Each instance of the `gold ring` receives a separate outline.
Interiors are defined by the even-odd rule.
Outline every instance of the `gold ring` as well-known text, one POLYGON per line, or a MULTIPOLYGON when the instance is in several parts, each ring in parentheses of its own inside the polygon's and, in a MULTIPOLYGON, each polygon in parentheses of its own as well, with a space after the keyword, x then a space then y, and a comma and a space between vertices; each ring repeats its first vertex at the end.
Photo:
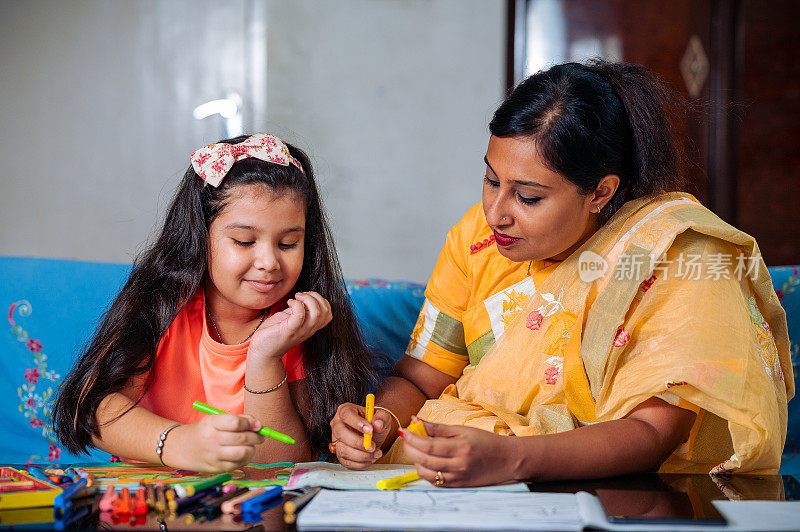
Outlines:
POLYGON ((329 442, 328 448, 330 453, 332 454, 336 454, 336 452, 335 448, 336 444, 339 440, 337 440, 330 443, 329 442))
POLYGON ((437 471, 434 481, 434 485, 437 487, 443 487, 445 484, 445 479, 443 474, 441 471, 437 471))

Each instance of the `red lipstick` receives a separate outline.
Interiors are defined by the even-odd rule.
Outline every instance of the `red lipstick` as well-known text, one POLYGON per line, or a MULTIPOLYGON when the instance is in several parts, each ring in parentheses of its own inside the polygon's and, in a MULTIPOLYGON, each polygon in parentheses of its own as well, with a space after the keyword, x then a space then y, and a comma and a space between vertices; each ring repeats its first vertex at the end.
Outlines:
POLYGON ((500 233, 496 231, 493 231, 495 237, 495 241, 498 245, 503 247, 507 247, 517 242, 520 238, 511 237, 511 236, 500 233))

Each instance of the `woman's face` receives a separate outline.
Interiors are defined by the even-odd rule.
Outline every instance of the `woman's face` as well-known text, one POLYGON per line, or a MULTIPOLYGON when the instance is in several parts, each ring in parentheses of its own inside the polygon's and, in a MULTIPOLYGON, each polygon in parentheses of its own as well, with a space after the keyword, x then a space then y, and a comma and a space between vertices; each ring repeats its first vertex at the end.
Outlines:
POLYGON ((519 137, 501 137, 491 136, 485 158, 486 166, 482 200, 485 217, 495 236, 495 241, 501 254, 515 262, 546 259, 564 260, 599 228, 597 207, 601 208, 610 200, 618 185, 620 179, 614 175, 605 176, 594 193, 583 195, 576 185, 547 167, 537 153, 532 140, 519 137))

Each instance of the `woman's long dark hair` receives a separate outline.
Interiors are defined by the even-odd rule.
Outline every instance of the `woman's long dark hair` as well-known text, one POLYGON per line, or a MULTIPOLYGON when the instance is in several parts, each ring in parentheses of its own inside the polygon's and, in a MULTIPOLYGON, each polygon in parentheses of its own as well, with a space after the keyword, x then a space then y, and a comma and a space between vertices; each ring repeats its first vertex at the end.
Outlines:
MULTIPOLYGON (((375 378, 371 356, 365 347, 344 283, 331 234, 317 189, 309 159, 300 149, 287 144, 290 152, 301 164, 303 172, 293 165, 284 166, 250 158, 235 163, 218 188, 207 186, 190 165, 169 207, 163 227, 154 244, 136 260, 129 278, 105 315, 79 359, 61 385, 53 409, 54 430, 64 447, 76 454, 93 447, 92 438, 99 434, 95 413, 101 401, 111 393, 119 391, 134 377, 147 374, 145 391, 154 379, 157 344, 183 306, 201 286, 207 272, 209 227, 225 206, 233 188, 241 185, 262 184, 279 193, 283 191, 296 193, 305 202, 306 214, 304 261, 294 292, 315 291, 328 300, 332 309, 333 320, 303 343, 303 361, 311 405, 308 432, 312 449, 321 453, 330 439, 330 421, 340 403, 361 401, 375 378)), ((248 138, 242 136, 221 142, 236 144, 248 138)))
POLYGON ((680 166, 680 156, 669 121, 679 107, 679 99, 651 73, 640 65, 611 63, 595 59, 587 64, 571 63, 558 65, 532 75, 518 85, 497 109, 489 126, 490 133, 498 137, 513 136, 526 137, 533 140, 538 153, 549 167, 573 182, 584 195, 593 192, 604 175, 615 174, 620 177, 620 185, 612 200, 603 208, 602 221, 607 221, 624 203, 633 199, 668 191, 681 190, 684 184, 680 166))

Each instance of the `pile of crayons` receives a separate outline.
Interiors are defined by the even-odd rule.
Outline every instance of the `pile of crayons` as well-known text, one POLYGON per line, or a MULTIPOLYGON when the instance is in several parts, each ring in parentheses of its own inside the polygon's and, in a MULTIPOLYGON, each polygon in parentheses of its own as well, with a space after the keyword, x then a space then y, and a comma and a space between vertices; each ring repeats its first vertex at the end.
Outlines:
POLYGON ((146 515, 154 511, 158 518, 173 520, 181 517, 187 524, 204 521, 210 521, 224 514, 240 516, 245 520, 256 522, 261 520, 260 514, 279 502, 283 489, 279 486, 261 487, 254 489, 238 487, 232 482, 230 473, 224 473, 207 479, 170 484, 159 483, 142 483, 134 495, 127 486, 118 491, 114 486, 108 486, 99 502, 102 521, 144 523, 146 515))
POLYGON ((32 465, 27 468, 28 474, 42 481, 59 486, 60 488, 65 489, 72 484, 76 483, 82 479, 86 480, 86 487, 90 487, 94 484, 92 475, 81 468, 74 468, 70 467, 66 469, 43 469, 36 465, 32 465))

